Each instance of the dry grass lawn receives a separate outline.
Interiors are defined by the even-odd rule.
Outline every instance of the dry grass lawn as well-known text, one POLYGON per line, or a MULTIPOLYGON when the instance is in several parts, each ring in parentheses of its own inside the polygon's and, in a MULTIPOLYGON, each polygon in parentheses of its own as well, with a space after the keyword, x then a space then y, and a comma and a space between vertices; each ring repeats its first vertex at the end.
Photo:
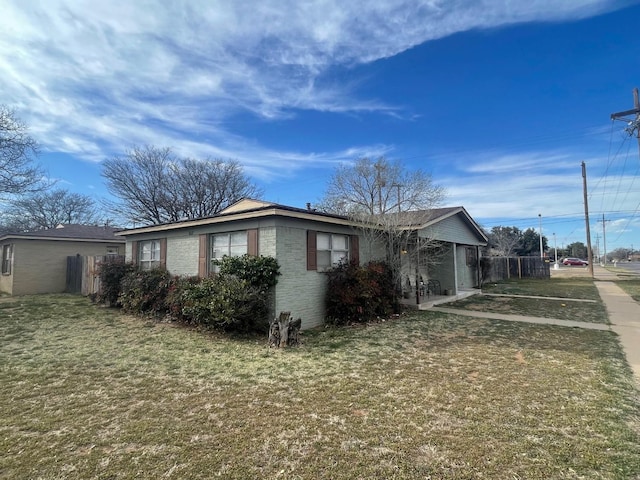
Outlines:
POLYGON ((397 320, 356 328, 319 330, 305 333, 303 347, 281 351, 268 350, 265 338, 228 338, 125 316, 116 311, 95 306, 79 296, 45 295, 0 301, 0 479, 125 479, 136 478, 319 479, 626 479, 640 476, 639 396, 613 333, 467 318, 434 312, 413 313, 397 320))
POLYGON ((615 283, 619 286, 637 302, 640 302, 640 278, 636 277, 632 278, 618 281, 615 283))

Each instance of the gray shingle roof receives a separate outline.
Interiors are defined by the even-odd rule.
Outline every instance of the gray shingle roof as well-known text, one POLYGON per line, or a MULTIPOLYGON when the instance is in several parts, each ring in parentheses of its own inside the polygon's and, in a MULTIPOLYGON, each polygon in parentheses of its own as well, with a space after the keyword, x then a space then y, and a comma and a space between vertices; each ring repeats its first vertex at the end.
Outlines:
POLYGON ((17 238, 33 238, 66 239, 98 240, 123 241, 121 238, 115 236, 113 233, 119 229, 108 226, 82 225, 77 224, 60 225, 56 228, 31 231, 27 232, 11 233, 0 237, 0 240, 10 237, 17 238))

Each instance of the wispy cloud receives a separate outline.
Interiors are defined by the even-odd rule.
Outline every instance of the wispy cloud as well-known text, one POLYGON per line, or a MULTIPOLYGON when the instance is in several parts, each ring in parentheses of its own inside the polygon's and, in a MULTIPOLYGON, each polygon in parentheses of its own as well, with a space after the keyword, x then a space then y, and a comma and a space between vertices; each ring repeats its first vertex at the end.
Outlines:
POLYGON ((589 165, 592 184, 588 196, 591 212, 631 212, 637 208, 637 196, 630 193, 639 191, 636 182, 637 172, 618 173, 614 176, 607 174, 608 158, 589 156, 581 152, 551 150, 514 153, 502 153, 494 151, 459 154, 449 162, 451 169, 450 174, 439 178, 447 188, 450 204, 465 204, 473 216, 482 219, 518 219, 535 218, 538 214, 558 216, 584 215, 584 191, 580 164, 583 160, 589 165))
POLYGON ((335 153, 274 152, 234 135, 224 121, 240 113, 267 120, 290 116, 301 110, 354 113, 379 112, 397 115, 405 106, 389 105, 375 98, 360 98, 353 85, 330 82, 329 75, 334 67, 346 68, 392 56, 421 43, 471 29, 496 27, 520 22, 549 21, 584 17, 619 7, 619 2, 604 0, 577 0, 559 3, 549 0, 510 1, 435 0, 382 2, 323 0, 313 2, 285 1, 207 2, 124 1, 97 2, 90 0, 32 2, 4 1, 0 21, 0 75, 3 80, 3 101, 18 109, 48 150, 69 153, 95 162, 135 144, 169 145, 192 155, 207 153, 237 158, 264 174, 269 168, 251 162, 251 158, 263 159, 272 167, 292 168, 308 162, 335 162, 335 153))

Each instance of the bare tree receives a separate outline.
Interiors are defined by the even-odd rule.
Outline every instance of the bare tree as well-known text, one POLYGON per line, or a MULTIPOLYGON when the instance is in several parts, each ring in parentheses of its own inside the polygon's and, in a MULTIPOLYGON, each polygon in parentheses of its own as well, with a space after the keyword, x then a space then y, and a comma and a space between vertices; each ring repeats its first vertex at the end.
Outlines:
POLYGON ((0 197, 17 195, 37 191, 43 188, 41 181, 43 172, 34 164, 34 158, 38 152, 38 144, 28 133, 27 126, 15 115, 14 111, 0 104, 0 197))
POLYGON ((374 160, 365 157, 358 160, 352 165, 340 165, 330 180, 326 194, 318 206, 323 211, 348 216, 363 225, 362 233, 370 248, 382 244, 386 250, 386 260, 390 267, 396 285, 401 288, 403 264, 420 262, 426 264, 437 259, 428 253, 437 251, 439 243, 431 237, 418 239, 417 230, 426 224, 432 216, 432 209, 440 204, 444 200, 445 194, 444 188, 434 183, 430 175, 421 170, 408 171, 399 161, 391 161, 383 157, 374 160))
MULTIPOLYGON (((631 250, 627 248, 621 247, 622 248, 617 248, 612 251, 608 253, 608 257, 614 260, 623 261, 630 260, 631 256, 631 250)), ((586 258, 587 255, 579 257, 582 258, 586 258)))
POLYGON ((352 165, 340 165, 330 180, 326 193, 319 206, 324 211, 363 218, 397 212, 424 210, 432 208, 443 200, 445 193, 444 188, 435 184, 430 174, 420 170, 409 171, 398 161, 391 161, 382 156, 375 160, 366 157, 358 160, 352 165))
POLYGON ((509 257, 514 255, 517 249, 521 246, 523 239, 523 232, 516 227, 509 227, 497 226, 492 228, 489 234, 490 244, 500 256, 509 257))
POLYGON ((243 197, 256 197, 261 195, 259 189, 249 181, 238 162, 213 159, 200 160, 176 157, 169 148, 147 147, 137 147, 120 157, 115 157, 104 162, 102 175, 105 179, 109 190, 114 196, 120 199, 119 203, 111 202, 109 205, 113 212, 130 223, 156 224, 203 217, 213 215, 243 197))
POLYGON ((22 231, 46 228, 54 228, 60 224, 94 224, 100 221, 96 210, 95 203, 91 197, 77 193, 71 193, 65 189, 57 189, 52 191, 33 194, 26 197, 21 197, 11 202, 6 215, 8 222, 14 229, 22 231))

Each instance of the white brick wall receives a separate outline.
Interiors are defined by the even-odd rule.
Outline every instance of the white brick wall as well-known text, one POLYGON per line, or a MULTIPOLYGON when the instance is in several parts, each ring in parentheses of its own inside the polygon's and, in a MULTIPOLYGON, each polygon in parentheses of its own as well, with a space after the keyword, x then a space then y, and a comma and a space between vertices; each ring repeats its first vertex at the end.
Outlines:
POLYGON ((282 274, 276 287, 276 314, 282 311, 291 311, 293 318, 302 318, 302 328, 305 329, 324 324, 325 310, 324 300, 326 289, 326 278, 324 274, 316 271, 306 271, 307 228, 277 227, 277 257, 282 274))
POLYGON ((266 256, 277 257, 276 246, 276 227, 265 227, 259 229, 258 240, 259 244, 258 251, 259 255, 266 256))
POLYGON ((174 275, 193 276, 198 275, 199 240, 199 236, 194 234, 188 235, 170 236, 167 239, 167 252, 166 267, 169 272, 174 275))

